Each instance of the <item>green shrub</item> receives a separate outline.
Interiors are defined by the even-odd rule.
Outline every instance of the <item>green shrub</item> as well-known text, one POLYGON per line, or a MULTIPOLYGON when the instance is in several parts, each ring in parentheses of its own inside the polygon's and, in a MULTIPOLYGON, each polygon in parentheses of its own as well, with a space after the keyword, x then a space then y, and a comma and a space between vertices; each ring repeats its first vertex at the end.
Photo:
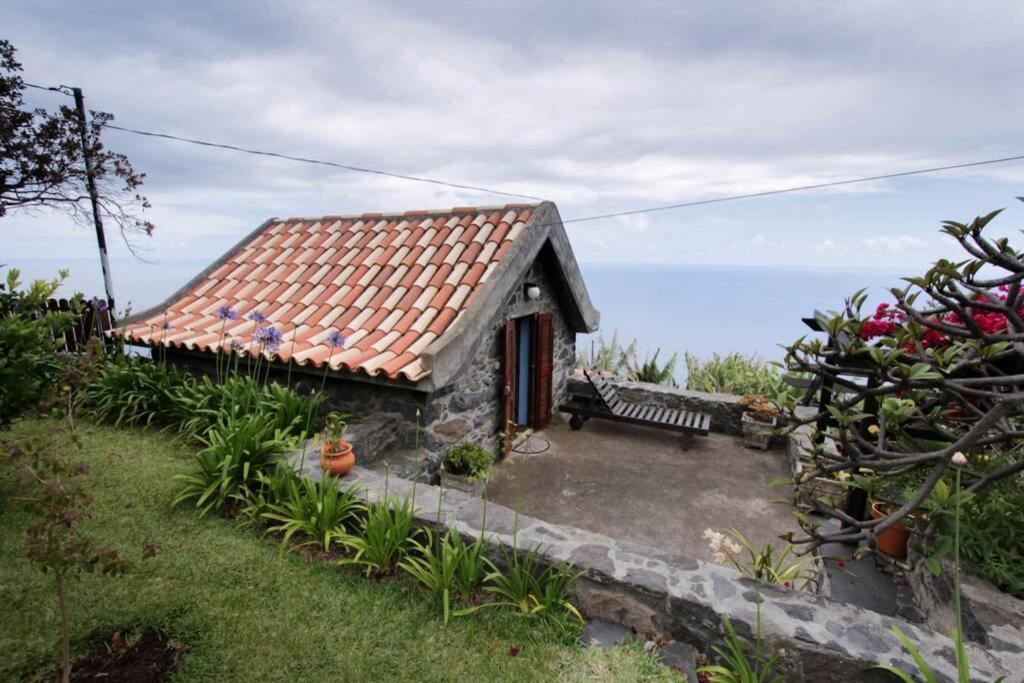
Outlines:
POLYGON ((458 536, 458 532, 449 531, 436 545, 433 533, 427 528, 424 533, 425 538, 423 542, 415 542, 411 554, 398 564, 425 587, 442 608, 444 622, 446 626, 450 620, 456 574, 459 561, 460 549, 451 542, 452 535, 458 536))
POLYGON ((338 564, 354 564, 362 566, 366 575, 375 574, 380 575, 391 571, 413 550, 422 530, 415 525, 413 497, 406 497, 401 503, 390 499, 380 501, 370 506, 359 527, 355 533, 344 535, 341 540, 346 547, 355 553, 353 557, 342 560, 338 564))
POLYGON ((482 478, 486 475, 494 459, 493 454, 482 446, 468 442, 464 442, 449 450, 444 461, 445 470, 454 474, 468 476, 474 478, 482 478))
POLYGON ((315 545, 328 552, 332 543, 341 539, 365 508, 358 496, 358 488, 354 485, 343 488, 338 479, 325 475, 316 481, 307 476, 303 477, 293 476, 285 480, 277 502, 271 502, 262 516, 274 524, 267 531, 282 533, 281 552, 285 550, 293 537, 299 535, 308 538, 298 546, 315 545))
MULTIPOLYGON (((963 511, 959 524, 961 558, 972 573, 979 575, 1009 593, 1024 591, 1024 475, 1018 475, 997 482, 977 494, 966 492, 961 493, 963 511)), ((956 518, 954 512, 955 473, 947 471, 936 485, 925 504, 928 514, 937 524, 935 542, 930 551, 940 556, 951 551, 956 518)), ((1016 448, 971 454, 968 458, 972 468, 982 475, 990 474, 1013 464, 1019 456, 1016 448)), ((917 491, 928 472, 919 470, 906 475, 896 482, 901 490, 896 495, 904 500, 917 491)))
MULTIPOLYGON (((48 281, 36 280, 26 289, 21 289, 20 270, 12 267, 7 274, 5 284, 0 284, 0 425, 4 424, 35 404, 53 382, 60 370, 57 351, 63 344, 62 333, 72 327, 71 314, 43 310, 43 306, 56 292, 67 276, 67 271, 61 270, 59 278, 48 281)), ((76 295, 71 302, 73 309, 81 304, 81 295, 76 295)))
POLYGON ((139 357, 124 357, 123 359, 109 364, 101 370, 99 376, 89 389, 89 401, 99 419, 120 426, 147 426, 173 421, 176 405, 175 398, 176 392, 186 385, 187 377, 184 373, 163 363, 139 357))
POLYGON ((507 571, 503 571, 489 559, 485 559, 491 570, 485 578, 484 590, 492 593, 499 598, 495 604, 509 606, 525 617, 539 614, 557 619, 570 615, 582 622, 582 617, 570 600, 570 587, 581 574, 573 572, 571 565, 557 562, 546 566, 540 561, 540 545, 505 552, 503 556, 507 571))
POLYGON ((755 356, 748 357, 738 353, 721 356, 715 352, 710 359, 703 362, 687 352, 685 359, 687 370, 687 389, 696 391, 729 393, 738 395, 753 394, 773 399, 788 390, 779 372, 774 366, 759 359, 755 356))
POLYGON ((656 350, 652 356, 647 355, 641 364, 638 357, 638 343, 635 339, 626 346, 620 344, 616 330, 610 341, 606 341, 602 335, 598 335, 597 346, 591 345, 590 351, 584 349, 576 356, 575 367, 602 372, 640 382, 675 385, 674 370, 678 361, 678 354, 673 354, 664 366, 659 366, 657 360, 661 349, 656 350))
POLYGON ((234 497, 238 506, 239 520, 243 526, 258 527, 267 523, 266 513, 270 512, 271 505, 287 498, 289 486, 300 476, 289 463, 278 462, 276 466, 265 471, 258 471, 254 477, 240 486, 234 497))
MULTIPOLYGON (((482 535, 468 546, 458 531, 450 529, 437 542, 430 529, 425 529, 425 542, 415 542, 411 554, 398 564, 415 578, 430 592, 441 607, 445 625, 449 622, 452 612, 451 607, 457 595, 464 601, 469 601, 473 593, 482 582, 485 574, 486 560, 485 556, 486 544, 482 535)), ((472 607, 455 612, 456 617, 476 610, 472 607)))
POLYGON ((258 414, 250 414, 243 417, 232 415, 216 424, 202 440, 205 446, 195 457, 198 470, 189 474, 178 475, 174 478, 181 483, 180 492, 173 505, 188 501, 194 501, 201 515, 211 511, 221 511, 230 500, 235 500, 242 486, 255 480, 256 476, 273 463, 275 455, 284 451, 294 442, 258 414))
POLYGON ((291 388, 274 383, 263 385, 250 376, 236 375, 219 382, 207 376, 191 380, 178 387, 173 396, 175 416, 179 423, 181 433, 193 441, 201 441, 211 429, 227 416, 235 414, 258 414, 276 429, 290 436, 306 437, 313 427, 311 423, 307 431, 307 422, 313 422, 326 396, 320 392, 303 396, 291 388))
POLYGON ((758 594, 756 602, 756 622, 754 656, 752 661, 747 658, 744 649, 744 643, 738 636, 731 622, 727 617, 722 620, 726 632, 724 648, 717 646, 712 648, 720 663, 699 667, 697 673, 708 675, 710 683, 784 683, 784 680, 773 671, 778 662, 778 656, 773 656, 762 662, 764 652, 760 610, 761 598, 758 594))
POLYGON ((628 374, 629 379, 635 381, 656 384, 664 384, 675 385, 674 370, 678 360, 678 354, 673 354, 664 366, 659 367, 657 360, 661 349, 657 349, 652 357, 648 358, 641 364, 637 364, 634 356, 632 367, 628 374))
POLYGON ((629 359, 635 357, 637 344, 636 339, 624 348, 620 343, 616 329, 610 341, 606 341, 602 334, 598 336, 596 348, 592 343, 590 353, 585 348, 578 353, 575 363, 575 367, 609 373, 618 376, 625 376, 629 365, 629 359))

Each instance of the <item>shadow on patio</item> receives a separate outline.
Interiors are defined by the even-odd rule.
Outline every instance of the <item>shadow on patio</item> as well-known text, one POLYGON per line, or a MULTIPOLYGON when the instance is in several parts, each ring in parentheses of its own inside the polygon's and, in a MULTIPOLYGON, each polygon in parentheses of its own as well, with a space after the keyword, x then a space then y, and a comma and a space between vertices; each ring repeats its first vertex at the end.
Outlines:
POLYGON ((710 560, 710 552, 702 534, 704 529, 733 527, 745 534, 757 547, 772 541, 781 548, 777 535, 798 528, 789 506, 771 501, 789 497, 788 489, 770 486, 770 482, 789 473, 783 449, 764 452, 745 448, 738 437, 717 434, 693 439, 690 450, 682 450, 678 436, 649 428, 591 420, 579 431, 571 431, 567 423, 555 423, 533 437, 528 448, 535 451, 550 441, 550 449, 534 456, 515 452, 495 469, 487 488, 486 498, 515 509, 518 500, 521 514, 629 540, 699 559, 710 560))

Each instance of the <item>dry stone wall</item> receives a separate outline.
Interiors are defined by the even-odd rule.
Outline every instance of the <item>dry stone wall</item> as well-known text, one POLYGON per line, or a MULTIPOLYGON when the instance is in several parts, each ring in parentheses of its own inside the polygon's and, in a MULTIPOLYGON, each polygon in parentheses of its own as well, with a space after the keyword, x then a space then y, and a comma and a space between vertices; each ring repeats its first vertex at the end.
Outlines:
MULTIPOLYGON (((601 535, 520 515, 508 508, 488 502, 484 527, 484 501, 461 492, 420 484, 416 489, 417 520, 424 525, 455 529, 471 540, 485 532, 495 559, 515 543, 520 548, 540 544, 545 562, 570 562, 584 574, 574 589, 577 605, 587 618, 601 618, 626 624, 649 636, 657 635, 693 644, 705 652, 722 641, 722 619, 728 617, 752 653, 759 604, 764 650, 779 657, 779 674, 789 683, 838 683, 892 680, 889 676, 866 668, 874 664, 887 664, 915 673, 914 663, 890 630, 895 624, 917 644, 940 680, 956 680, 955 655, 951 638, 930 629, 824 597, 752 582, 728 568, 601 535)), ((1024 654, 1019 643, 991 640, 986 647, 967 645, 973 680, 992 681, 1003 675, 1016 682, 1024 671, 1024 654)), ((368 500, 379 500, 384 494, 384 475, 357 467, 349 478, 363 487, 368 500)), ((390 495, 404 496, 412 492, 411 481, 391 477, 387 485, 390 495)))

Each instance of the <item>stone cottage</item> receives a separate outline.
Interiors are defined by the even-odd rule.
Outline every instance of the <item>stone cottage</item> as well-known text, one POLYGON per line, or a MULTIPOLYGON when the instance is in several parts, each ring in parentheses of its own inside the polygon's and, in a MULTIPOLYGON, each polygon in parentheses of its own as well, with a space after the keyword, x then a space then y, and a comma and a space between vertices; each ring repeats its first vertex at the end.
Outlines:
POLYGON ((130 342, 162 347, 169 361, 195 367, 209 362, 222 347, 253 355, 263 350, 281 376, 290 365, 292 380, 315 386, 326 371, 332 406, 366 417, 393 416, 390 429, 405 443, 416 441, 428 450, 434 465, 452 444, 467 441, 507 450, 516 431, 543 428, 563 398, 574 361, 576 334, 595 331, 598 321, 554 203, 528 205, 268 220, 160 305, 132 317, 123 330, 130 342), (346 339, 342 346, 331 346, 339 331, 346 339))

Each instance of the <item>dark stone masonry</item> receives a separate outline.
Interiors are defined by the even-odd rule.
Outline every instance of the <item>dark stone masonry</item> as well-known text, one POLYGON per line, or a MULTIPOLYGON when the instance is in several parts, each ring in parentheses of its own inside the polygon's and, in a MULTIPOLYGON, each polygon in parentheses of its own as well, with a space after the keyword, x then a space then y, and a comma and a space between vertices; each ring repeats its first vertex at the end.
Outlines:
MULTIPOLYGON (((732 569, 593 533, 516 514, 514 510, 492 503, 486 509, 486 529, 482 529, 483 501, 458 491, 420 484, 416 489, 417 520, 422 524, 456 529, 470 540, 485 532, 495 560, 515 542, 521 548, 539 544, 546 562, 569 561, 583 574, 574 589, 577 607, 589 619, 603 619, 630 627, 647 637, 659 636, 693 645, 705 653, 723 641, 722 619, 728 617, 751 651, 759 607, 764 653, 778 657, 778 673, 789 683, 838 683, 892 680, 888 675, 867 669, 873 664, 887 664, 915 673, 914 662, 890 630, 895 624, 917 644, 940 680, 957 680, 953 644, 949 636, 924 626, 809 593, 792 591, 742 578, 732 569)), ((992 638, 987 645, 967 644, 973 680, 992 681, 1003 675, 1016 682, 1024 671, 1024 654, 1018 642, 992 638)), ((384 474, 357 467, 345 480, 363 487, 367 500, 380 500, 384 490, 384 474)), ((390 477, 388 493, 399 497, 412 494, 412 481, 390 477)))

